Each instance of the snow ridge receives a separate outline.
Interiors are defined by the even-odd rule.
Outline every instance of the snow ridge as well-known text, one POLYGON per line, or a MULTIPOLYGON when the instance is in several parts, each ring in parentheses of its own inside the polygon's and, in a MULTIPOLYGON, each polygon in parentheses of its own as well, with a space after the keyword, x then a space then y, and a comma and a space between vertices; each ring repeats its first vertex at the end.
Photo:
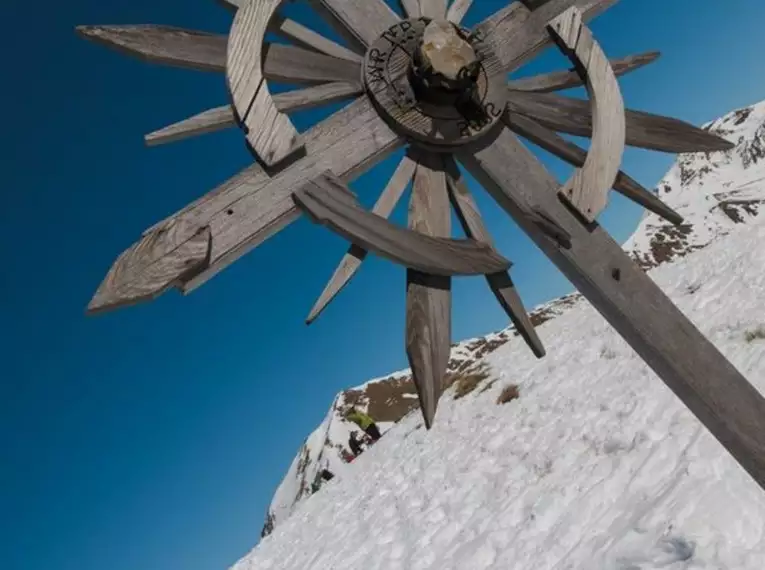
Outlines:
MULTIPOLYGON (((262 543, 234 566, 234 570, 335 570, 357 566, 372 570, 564 570, 687 570, 716 569, 761 570, 765 567, 765 494, 593 308, 583 302, 537 328, 550 353, 545 359, 536 360, 517 337, 511 339, 484 359, 493 371, 494 381, 456 401, 448 392, 439 405, 439 421, 427 432, 416 414, 407 415, 345 471, 300 505, 262 543), (497 404, 497 396, 510 384, 518 384, 520 396, 508 404, 497 404)), ((765 220, 764 216, 680 260, 652 270, 651 277, 761 392, 765 392, 765 319, 762 300, 765 289, 765 220)))
POLYGON ((658 196, 686 219, 681 226, 675 226, 653 215, 645 216, 632 236, 623 246, 647 269, 674 260, 706 246, 714 240, 729 233, 739 224, 747 223, 757 216, 765 200, 765 101, 755 105, 733 111, 702 127, 736 143, 735 147, 727 151, 711 153, 691 153, 681 155, 658 185, 658 196))

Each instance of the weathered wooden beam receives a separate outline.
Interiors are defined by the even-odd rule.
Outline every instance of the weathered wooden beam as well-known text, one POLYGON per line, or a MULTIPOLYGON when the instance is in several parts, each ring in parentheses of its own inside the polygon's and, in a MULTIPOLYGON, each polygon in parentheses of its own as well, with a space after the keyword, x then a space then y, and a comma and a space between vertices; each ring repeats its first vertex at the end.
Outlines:
MULTIPOLYGON (((505 124, 516 133, 575 167, 580 167, 584 165, 587 155, 587 151, 527 117, 512 113, 506 113, 503 117, 505 124)), ((683 218, 678 213, 663 202, 652 192, 642 186, 636 181, 620 170, 616 177, 613 188, 622 195, 650 211, 676 225, 682 224, 683 218)))
MULTIPOLYGON (((492 245, 493 241, 483 221, 477 205, 465 182, 459 169, 453 158, 449 155, 444 158, 450 200, 460 223, 467 237, 492 245)), ((508 272, 504 271, 485 275, 491 290, 521 336, 536 356, 540 358, 545 355, 545 350, 508 272)))
POLYGON ((442 20, 446 17, 448 0, 419 0, 420 6, 420 14, 421 16, 433 19, 440 19, 442 20))
POLYGON ((582 10, 585 22, 598 15, 615 4, 619 0, 551 0, 532 12, 520 2, 513 2, 485 20, 475 27, 473 33, 476 37, 487 38, 496 56, 487 70, 490 75, 503 74, 514 71, 529 61, 545 48, 554 44, 547 29, 548 23, 571 7, 576 7, 582 10))
POLYGON ((399 6, 407 18, 417 18, 421 16, 420 7, 420 0, 398 0, 399 6))
MULTIPOLYGON (((714 134, 677 119, 626 109, 625 113, 626 129, 626 145, 664 152, 677 153, 726 150, 732 148, 734 144, 714 134)), ((592 113, 588 101, 566 97, 552 93, 532 93, 516 91, 508 91, 508 108, 510 112, 524 115, 553 130, 577 136, 590 137, 592 133, 592 113)))
POLYGON ((278 16, 271 23, 270 30, 283 37, 291 40, 300 47, 317 51, 326 55, 339 59, 354 62, 361 64, 364 58, 359 54, 345 47, 338 44, 333 41, 293 20, 278 16))
POLYGON ((561 186, 560 195, 587 221, 594 221, 607 205, 609 192, 619 171, 625 144, 625 124, 623 100, 616 77, 603 51, 582 19, 583 15, 578 8, 573 7, 551 22, 550 30, 558 42, 561 49, 575 65, 579 65, 586 78, 586 85, 590 98, 590 113, 592 117, 592 142, 584 164, 561 186))
POLYGON ((558 183, 529 150, 508 130, 504 128, 493 143, 459 156, 464 165, 537 245, 722 444, 761 487, 765 488, 765 399, 688 319, 605 231, 596 223, 585 225, 557 198, 558 183), (527 209, 538 207, 571 235, 570 248, 564 248, 546 236, 526 215, 527 209))
POLYGON ((496 253, 489 244, 470 239, 463 240, 428 236, 393 224, 386 219, 364 210, 358 203, 353 195, 338 178, 328 171, 307 182, 293 194, 293 198, 298 207, 315 222, 323 225, 354 244, 402 266, 433 275, 451 276, 458 275, 479 275, 503 270, 509 267, 509 262, 496 253))
POLYGON ((268 80, 293 84, 313 84, 339 81, 352 83, 361 81, 361 63, 332 57, 310 50, 283 44, 267 44, 264 55, 263 68, 263 76, 268 80))
POLYGON ((224 72, 226 68, 226 36, 169 26, 149 25, 83 25, 76 27, 76 31, 80 36, 128 55, 153 63, 198 70, 224 72))
POLYGON ((247 2, 236 12, 229 36, 227 55, 227 80, 234 110, 246 134, 247 144, 258 159, 268 166, 272 166, 284 160, 302 145, 302 140, 287 115, 278 111, 266 83, 262 66, 264 38, 282 0, 260 0, 247 2))
POLYGON ((447 20, 459 25, 469 10, 474 0, 454 0, 447 11, 447 20))
POLYGON ((120 277, 104 285, 91 303, 91 310, 107 309, 131 301, 134 282, 138 296, 144 299, 145 283, 151 281, 153 273, 165 274, 172 269, 177 251, 197 234, 209 227, 212 243, 206 263, 192 272, 179 272, 174 283, 187 292, 200 285, 243 255, 297 219, 299 212, 290 196, 295 189, 329 168, 346 183, 402 145, 403 141, 384 123, 366 98, 360 98, 304 133, 305 149, 303 156, 286 169, 270 176, 257 164, 249 167, 201 199, 147 232, 128 250, 140 250, 141 254, 126 260, 122 257, 115 262, 114 273, 120 277))
POLYGON ((372 43, 386 30, 401 20, 398 16, 383 0, 317 0, 333 18, 343 23, 348 31, 352 33, 362 45, 368 46, 372 43))
POLYGON ((458 239, 434 237, 394 225, 386 219, 363 209, 350 191, 338 178, 328 171, 307 182, 294 193, 293 198, 297 206, 315 222, 325 226, 352 243, 402 266, 433 275, 449 276, 460 275, 478 275, 506 270, 510 263, 497 253, 489 244, 470 239, 458 239))
MULTIPOLYGON (((439 400, 443 392, 450 354, 451 336, 451 278, 431 275, 408 269, 407 274, 406 313, 406 351, 426 428, 431 428, 439 400)), ((414 231, 433 236, 450 236, 450 213, 446 179, 441 156, 434 153, 418 152, 418 164, 415 174, 409 211, 409 227, 414 231)))
POLYGON ((282 112, 302 110, 340 101, 351 99, 363 93, 363 88, 360 83, 334 82, 279 93, 272 96, 276 109, 282 112))
MULTIPOLYGON (((576 70, 569 70, 542 74, 508 81, 508 88, 514 91, 523 91, 541 93, 545 93, 583 86, 585 82, 576 70)), ((621 76, 641 68, 655 61, 661 54, 657 51, 653 51, 617 59, 611 59, 610 64, 616 76, 621 76)))
POLYGON ((118 258, 97 290, 88 307, 88 313, 92 315, 105 311, 132 305, 144 301, 152 300, 170 288, 178 285, 179 281, 203 268, 207 262, 211 246, 211 231, 206 226, 190 236, 186 236, 186 228, 179 224, 171 223, 163 227, 161 234, 154 239, 143 239, 127 250, 118 258), (178 235, 183 235, 185 239, 174 249, 164 254, 161 264, 150 264, 140 273, 134 272, 134 267, 143 263, 144 259, 154 257, 157 248, 165 250, 168 242, 174 243, 178 235))
MULTIPOLYGON (((344 256, 316 302, 310 312, 306 323, 311 324, 323 311, 327 306, 351 280, 358 270, 367 254, 366 250, 353 243, 344 256)), ((407 153, 400 162, 377 201, 373 207, 372 213, 383 218, 388 218, 406 189, 414 174, 416 164, 407 153)))
POLYGON ((237 125, 232 108, 228 105, 219 107, 209 109, 185 119, 145 135, 145 141, 148 146, 154 146, 173 142, 187 138, 213 132, 237 125))

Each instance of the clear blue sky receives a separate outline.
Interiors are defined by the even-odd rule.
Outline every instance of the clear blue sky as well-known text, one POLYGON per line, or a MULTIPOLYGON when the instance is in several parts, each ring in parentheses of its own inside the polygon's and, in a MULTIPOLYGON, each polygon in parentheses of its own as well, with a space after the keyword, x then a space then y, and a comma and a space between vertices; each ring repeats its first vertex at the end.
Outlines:
MULTIPOLYGON (((404 272, 399 267, 371 258, 351 285, 313 327, 304 326, 304 318, 346 246, 319 226, 300 220, 189 297, 171 293, 153 303, 95 318, 84 317, 84 307, 115 257, 148 226, 216 186, 250 162, 236 129, 150 150, 142 145, 143 134, 226 100, 223 76, 148 65, 76 38, 75 24, 155 23, 226 32, 231 15, 210 0, 3 1, 3 108, 0 307, 3 329, 0 416, 0 565, 6 570, 170 570, 223 570, 256 544, 267 503, 303 438, 318 424, 337 391, 405 366, 403 343, 404 272), (279 266, 285 255, 300 261, 300 268, 279 266)), ((625 0, 592 25, 608 54, 615 57, 653 49, 664 52, 659 62, 622 80, 627 106, 676 116, 698 124, 730 110, 765 98, 763 68, 765 4, 751 0, 625 0)), ((515 262, 514 275, 525 300, 530 306, 571 290, 504 214, 481 196, 479 201, 502 251, 515 262)), ((505 327, 507 321, 480 279, 457 281, 453 324, 456 340, 505 327)), ((672 156, 630 150, 625 169, 652 188, 671 163, 672 156)), ((603 222, 621 242, 633 231, 641 211, 615 196, 603 222)), ((393 164, 387 161, 354 185, 369 205, 393 164)), ((499 0, 478 0, 466 23, 473 24, 505 3, 499 0)), ((523 74, 566 65, 558 54, 548 54, 523 74)), ((317 118, 310 114, 299 117, 302 129, 317 118)), ((310 24, 310 16, 297 9, 296 17, 310 24)), ((550 162, 558 176, 568 171, 550 162)), ((403 206, 393 218, 403 221, 403 206)))

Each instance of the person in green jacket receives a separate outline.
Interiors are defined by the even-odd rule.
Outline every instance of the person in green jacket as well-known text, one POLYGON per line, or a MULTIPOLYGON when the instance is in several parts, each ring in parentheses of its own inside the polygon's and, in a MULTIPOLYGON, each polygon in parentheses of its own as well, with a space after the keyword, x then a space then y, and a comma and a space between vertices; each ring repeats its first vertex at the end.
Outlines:
POLYGON ((345 416, 347 420, 355 423, 375 442, 380 439, 381 435, 377 426, 373 419, 369 416, 358 410, 354 407, 352 407, 345 416))

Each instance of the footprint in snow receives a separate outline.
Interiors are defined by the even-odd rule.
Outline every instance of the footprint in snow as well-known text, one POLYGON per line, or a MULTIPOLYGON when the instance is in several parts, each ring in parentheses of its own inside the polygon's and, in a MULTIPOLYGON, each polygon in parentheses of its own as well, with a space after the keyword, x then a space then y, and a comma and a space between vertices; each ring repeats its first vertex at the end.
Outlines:
POLYGON ((667 537, 659 540, 649 552, 632 556, 620 558, 614 570, 652 570, 656 569, 679 570, 688 568, 688 564, 695 553, 695 544, 681 537, 667 537))

